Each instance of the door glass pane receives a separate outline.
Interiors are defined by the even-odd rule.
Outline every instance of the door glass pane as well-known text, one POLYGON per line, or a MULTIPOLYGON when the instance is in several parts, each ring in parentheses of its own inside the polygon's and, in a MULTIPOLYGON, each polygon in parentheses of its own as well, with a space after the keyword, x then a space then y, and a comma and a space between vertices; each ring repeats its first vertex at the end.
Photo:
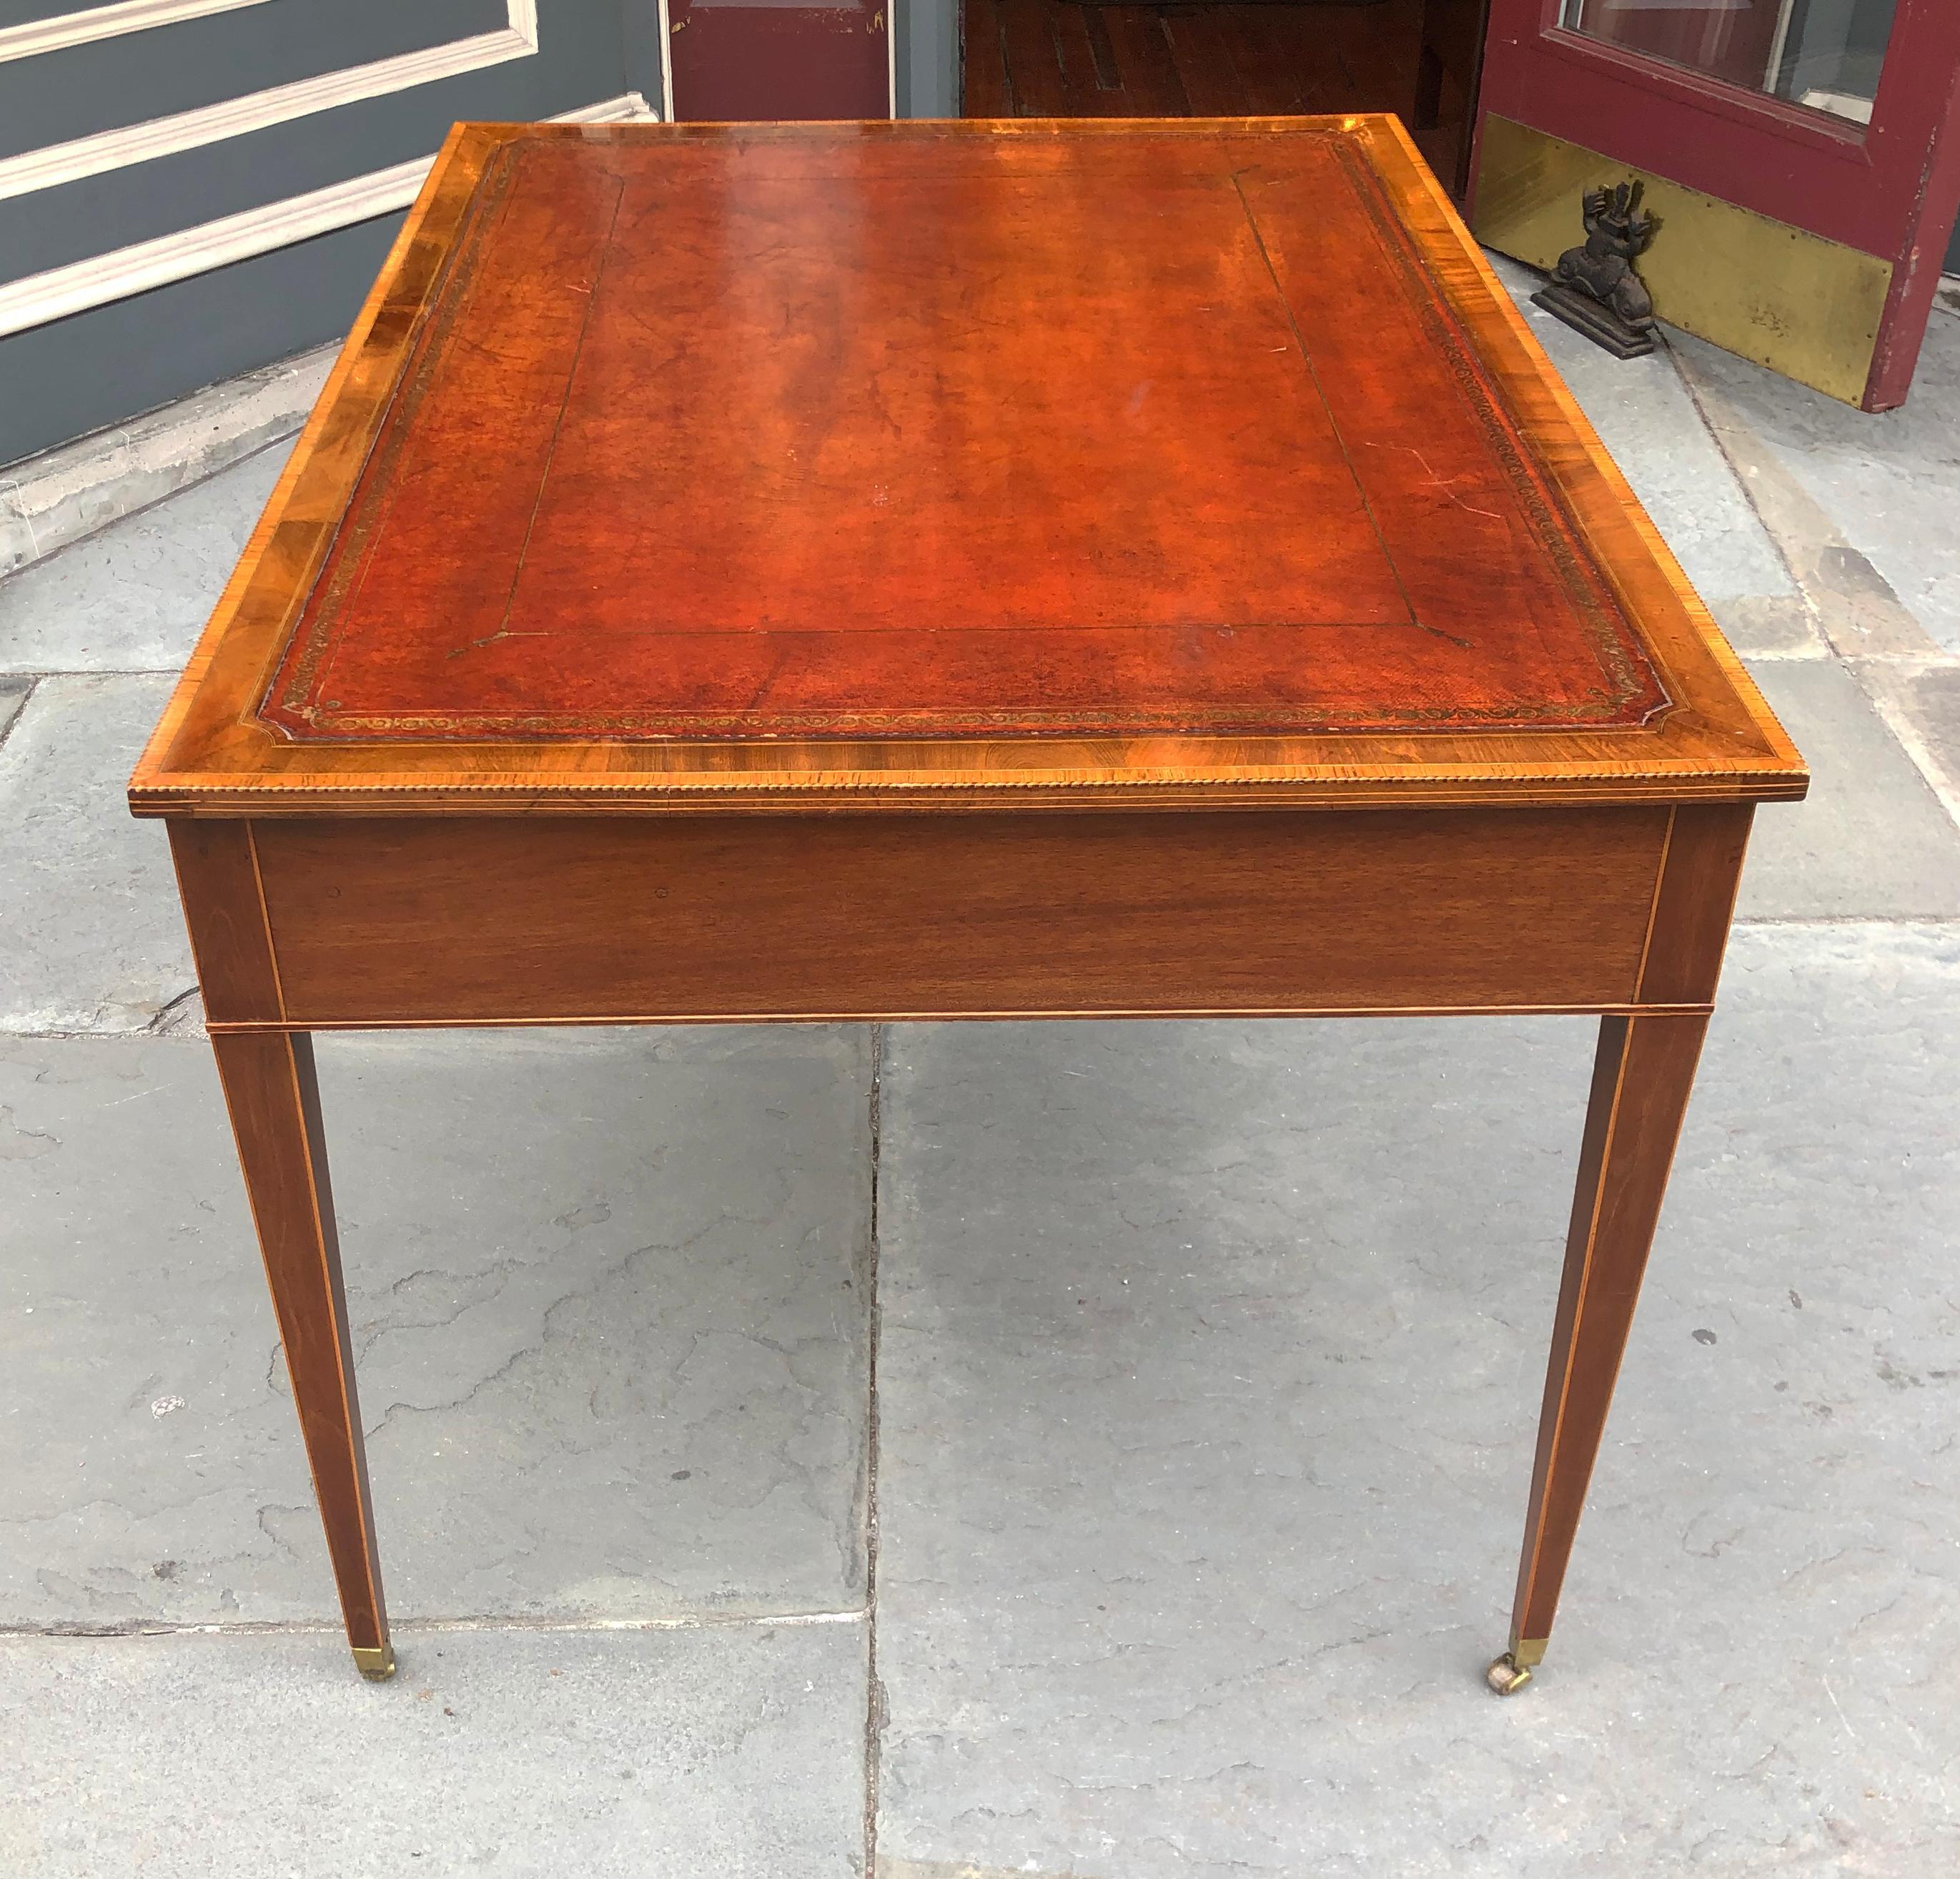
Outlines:
POLYGON ((1561 21, 1564 27, 1726 82, 1862 123, 1869 123, 1898 0, 1564 0, 1561 21))

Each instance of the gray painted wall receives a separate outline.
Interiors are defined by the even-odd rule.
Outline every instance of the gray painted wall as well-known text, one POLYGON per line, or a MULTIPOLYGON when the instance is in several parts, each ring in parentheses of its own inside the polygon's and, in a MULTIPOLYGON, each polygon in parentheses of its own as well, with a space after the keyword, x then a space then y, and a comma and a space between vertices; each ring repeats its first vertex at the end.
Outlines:
POLYGON ((211 384, 343 336, 379 267, 401 219, 390 215, 0 339, 0 463, 126 420, 211 384))
MULTIPOLYGON (((637 90, 657 104, 659 37, 654 0, 539 0, 538 54, 0 201, 0 283, 23 278, 429 154, 456 119, 536 117, 581 108, 637 90)), ((393 213, 0 339, 0 464, 119 422, 200 387, 337 337, 345 331, 399 223, 393 213)), ((272 0, 48 54, 0 62, 0 158, 503 27, 508 15, 502 0, 272 0)), ((0 0, 0 27, 88 10, 84 5, 0 0)))
MULTIPOLYGON (((429 154, 456 119, 546 116, 638 91, 658 110, 662 56, 657 0, 539 0, 539 54, 0 200, 0 284, 20 280, 429 154)), ((0 465, 132 417, 207 384, 266 365, 344 334, 400 222, 392 213, 0 338, 0 465)), ((261 4, 0 63, 0 163, 21 154, 502 27, 505 0, 269 0, 261 4)), ((905 116, 957 115, 960 64, 959 0, 895 0, 896 110, 905 116)), ((0 28, 87 11, 101 0, 0 0, 0 28)))
POLYGON ((961 65, 960 13, 959 0, 893 0, 896 53, 895 115, 902 117, 947 117, 959 116, 961 65))
MULTIPOLYGON (((0 158, 128 124, 133 106, 139 119, 160 117, 346 67, 497 30, 507 22, 504 0, 419 0, 410 7, 393 0, 275 0, 0 64, 0 158)), ((72 5, 48 9, 49 18, 86 10, 72 5)))

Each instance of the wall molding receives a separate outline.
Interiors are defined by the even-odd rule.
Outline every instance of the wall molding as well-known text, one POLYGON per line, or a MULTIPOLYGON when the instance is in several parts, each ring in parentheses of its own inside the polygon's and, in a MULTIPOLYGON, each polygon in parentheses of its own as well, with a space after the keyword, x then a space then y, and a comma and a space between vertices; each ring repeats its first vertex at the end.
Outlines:
MULTIPOLYGON (((5 575, 298 432, 315 402, 340 347, 337 342, 199 391, 141 417, 0 468, 0 576, 5 575)), ((403 206, 412 198, 433 159, 422 159, 352 180, 374 186, 370 197, 346 196, 362 215, 403 206)), ((639 94, 630 94, 560 115, 556 121, 596 123, 654 119, 639 94)))
POLYGON ((659 37, 662 98, 661 116, 667 122, 675 121, 676 113, 673 94, 672 29, 670 0, 657 0, 657 14, 659 37))
POLYGON ((0 28, 0 62, 66 49, 136 31, 145 30, 265 3, 266 0, 118 0, 113 3, 0 28))
MULTIPOLYGON (((0 338, 399 209, 412 202, 434 160, 432 154, 366 174, 306 193, 196 226, 0 285, 0 338)), ((657 115, 637 92, 558 115, 553 121, 592 123, 655 120, 657 115)))
POLYGON ((293 119, 535 55, 539 49, 536 0, 508 0, 506 26, 495 31, 289 83, 136 125, 116 128, 0 160, 0 200, 48 189, 273 126, 293 119))

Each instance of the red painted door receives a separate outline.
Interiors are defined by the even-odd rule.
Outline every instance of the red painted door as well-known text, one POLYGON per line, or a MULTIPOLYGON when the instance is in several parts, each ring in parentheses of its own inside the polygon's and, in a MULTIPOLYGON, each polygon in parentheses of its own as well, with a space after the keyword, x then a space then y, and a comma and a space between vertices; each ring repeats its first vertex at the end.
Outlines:
POLYGON ((1491 0, 1471 190, 1474 214, 1491 117, 1545 133, 1766 218, 1850 247, 1890 267, 1862 402, 1866 409, 1889 409, 1906 397, 1960 199, 1960 0, 1491 0))
POLYGON ((679 121, 777 121, 886 117, 890 114, 889 0, 870 0, 827 6, 721 0, 668 0, 673 116, 679 121))

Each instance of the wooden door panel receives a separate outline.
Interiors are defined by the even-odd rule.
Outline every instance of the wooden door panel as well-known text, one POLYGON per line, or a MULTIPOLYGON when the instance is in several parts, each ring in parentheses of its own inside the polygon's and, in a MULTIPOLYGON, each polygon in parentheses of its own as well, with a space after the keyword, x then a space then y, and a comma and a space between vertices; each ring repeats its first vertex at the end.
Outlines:
POLYGON ((1637 177, 1668 225, 1642 263, 1659 316, 1838 397, 1876 411, 1902 403, 1909 387, 1960 195, 1960 8, 1950 0, 1898 0, 1866 122, 1772 94, 1796 83, 1783 72, 1790 15, 1764 0, 1647 10, 1593 0, 1577 11, 1554 0, 1492 0, 1480 89, 1478 146, 1470 196, 1472 225, 1488 244, 1542 267, 1582 237, 1578 202, 1583 189, 1637 177), (1548 223, 1555 209, 1564 237, 1553 244, 1548 223))
POLYGON ((670 0, 670 28, 675 117, 682 122, 824 120, 889 117, 890 111, 887 11, 884 2, 826 7, 721 4, 720 0, 670 0))

